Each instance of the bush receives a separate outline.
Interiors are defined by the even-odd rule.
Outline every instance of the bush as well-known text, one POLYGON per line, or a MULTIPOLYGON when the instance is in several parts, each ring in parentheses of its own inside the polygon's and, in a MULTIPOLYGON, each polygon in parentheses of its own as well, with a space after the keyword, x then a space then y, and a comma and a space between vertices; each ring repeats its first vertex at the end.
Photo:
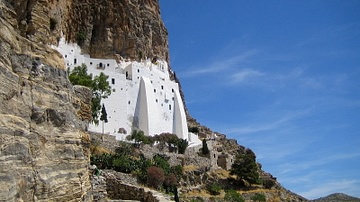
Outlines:
POLYGON ((210 185, 207 190, 211 193, 209 194, 215 195, 219 195, 221 190, 221 186, 219 185, 220 184, 214 183, 210 185))
POLYGON ((197 127, 189 127, 188 130, 189 132, 194 133, 199 133, 199 128, 197 127))
POLYGON ((54 31, 56 27, 57 23, 56 19, 52 18, 50 18, 50 31, 54 31))
POLYGON ((159 189, 162 185, 165 179, 164 171, 162 169, 155 166, 152 166, 148 168, 147 173, 147 184, 152 187, 156 189, 159 189))
POLYGON ((163 184, 165 189, 167 193, 171 192, 175 192, 176 187, 177 189, 178 181, 176 177, 174 173, 173 175, 171 172, 171 174, 165 177, 164 184, 163 184))
POLYGON ((165 174, 169 174, 171 170, 170 164, 168 163, 169 157, 168 157, 165 155, 157 154, 153 156, 153 165, 162 169, 165 173, 165 174))
POLYGON ((112 164, 113 156, 110 154, 105 153, 101 155, 93 155, 90 157, 90 161, 92 165, 96 165, 99 169, 110 169, 112 168, 112 164))
POLYGON ((177 142, 178 152, 180 154, 184 154, 186 150, 186 149, 188 146, 188 141, 184 139, 179 139, 178 144, 177 142))
POLYGON ((117 172, 130 173, 133 171, 137 168, 136 163, 136 161, 132 159, 128 156, 116 156, 113 160, 113 162, 112 162, 114 170, 119 171, 117 172))
POLYGON ((76 41, 79 46, 82 46, 84 43, 86 38, 86 34, 85 33, 80 31, 81 32, 76 33, 76 41))
POLYGON ((243 202, 245 201, 243 197, 240 195, 242 194, 240 194, 234 190, 228 190, 225 195, 224 199, 225 201, 234 202, 243 202))
POLYGON ((265 195, 257 193, 255 195, 251 197, 251 200, 261 202, 265 202, 266 200, 266 199, 265 195))
POLYGON ((276 181, 272 179, 268 178, 264 178, 266 179, 262 179, 262 183, 264 187, 264 188, 269 189, 271 189, 276 183, 276 181))
POLYGON ((115 153, 119 155, 131 155, 133 153, 133 149, 131 145, 131 144, 124 142, 120 142, 118 147, 115 148, 115 153))

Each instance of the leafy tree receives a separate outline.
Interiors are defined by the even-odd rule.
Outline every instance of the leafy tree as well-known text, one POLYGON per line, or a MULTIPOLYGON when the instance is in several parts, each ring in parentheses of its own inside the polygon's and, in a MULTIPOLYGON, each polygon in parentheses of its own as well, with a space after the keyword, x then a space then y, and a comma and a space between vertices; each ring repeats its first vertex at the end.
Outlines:
POLYGON ((210 154, 210 152, 207 145, 206 139, 203 139, 202 142, 202 147, 201 151, 202 155, 206 155, 206 156, 210 154))
POLYGON ((243 197, 236 191, 231 189, 232 190, 227 190, 224 198, 225 201, 234 202, 243 202, 245 201, 243 197))
POLYGON ((259 179, 258 167, 256 161, 256 157, 254 153, 250 149, 246 149, 245 154, 237 154, 235 158, 235 160, 231 167, 230 174, 235 175, 236 175, 239 180, 245 180, 251 184, 249 185, 257 183, 259 179))
POLYGON ((102 133, 104 133, 104 123, 107 123, 108 122, 106 108, 105 110, 105 105, 103 104, 102 106, 100 119, 102 122, 102 133))
POLYGON ((266 199, 265 195, 257 193, 251 197, 251 200, 259 202, 265 202, 266 200, 266 199))
POLYGON ((111 87, 108 81, 107 82, 108 76, 101 72, 100 75, 94 77, 94 80, 92 74, 88 74, 87 71, 87 66, 84 64, 80 65, 82 66, 78 66, 73 69, 70 74, 69 77, 70 82, 74 85, 80 85, 88 87, 92 89, 92 96, 91 105, 93 122, 97 125, 99 122, 99 115, 101 108, 101 100, 107 98, 111 93, 111 87))
POLYGON ((88 74, 87 71, 87 66, 84 64, 80 65, 82 66, 78 66, 73 69, 70 73, 69 78, 70 82, 74 85, 78 85, 85 86, 91 88, 93 88, 93 85, 92 74, 88 74))

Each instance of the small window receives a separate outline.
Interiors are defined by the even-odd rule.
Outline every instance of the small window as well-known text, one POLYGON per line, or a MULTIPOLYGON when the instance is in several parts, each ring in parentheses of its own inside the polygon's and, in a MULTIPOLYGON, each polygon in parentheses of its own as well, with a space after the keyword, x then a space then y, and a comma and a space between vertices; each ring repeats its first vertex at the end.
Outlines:
POLYGON ((73 52, 73 50, 70 51, 73 52))
POLYGON ((112 83, 114 86, 115 82, 115 79, 113 77, 112 79, 112 83))
POLYGON ((128 104, 130 104, 130 101, 128 101, 128 104))
POLYGON ((65 58, 67 58, 67 55, 65 55, 65 58))
POLYGON ((100 68, 104 66, 103 65, 100 61, 99 66, 100 68))
POLYGON ((108 62, 107 66, 109 67, 110 65, 108 62))
POLYGON ((173 94, 174 93, 174 89, 172 89, 173 94))
POLYGON ((138 68, 137 70, 138 74, 140 71, 138 68))
POLYGON ((75 65, 77 63, 77 59, 75 57, 74 62, 75 65))
POLYGON ((172 97, 173 102, 174 101, 174 97, 172 97))
POLYGON ((169 110, 171 110, 171 105, 169 105, 169 110))
POLYGON ((161 87, 162 91, 164 88, 163 84, 161 87))
POLYGON ((158 99, 155 100, 157 104, 158 100, 158 99))
POLYGON ((154 89, 154 93, 156 93, 156 89, 154 89))
POLYGON ((94 63, 90 62, 90 66, 91 65, 94 63))

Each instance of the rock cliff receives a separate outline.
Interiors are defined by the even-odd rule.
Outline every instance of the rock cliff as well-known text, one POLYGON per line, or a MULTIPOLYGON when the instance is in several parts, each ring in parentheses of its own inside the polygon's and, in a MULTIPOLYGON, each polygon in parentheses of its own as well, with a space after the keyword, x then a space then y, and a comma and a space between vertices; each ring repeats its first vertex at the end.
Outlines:
POLYGON ((151 58, 156 57, 168 60, 168 50, 167 31, 161 19, 159 5, 157 0, 109 0, 105 1, 89 0, 22 0, 15 0, 13 1, 4 1, 3 4, 13 9, 15 16, 11 16, 15 21, 16 25, 21 36, 43 44, 56 44, 58 39, 62 34, 66 37, 67 41, 76 42, 81 46, 84 53, 96 58, 114 58, 115 53, 125 58, 138 60, 147 57, 151 58))
POLYGON ((56 44, 61 35, 65 35, 68 41, 79 43, 85 53, 93 57, 112 58, 116 55, 125 58, 138 60, 147 57, 156 57, 168 60, 167 30, 161 20, 158 1, 150 0, 111 0, 105 1, 84 0, 0 0, 0 80, 2 84, 0 88, 0 188, 0 201, 91 201, 92 199, 88 167, 89 163, 89 137, 86 131, 87 123, 91 117, 89 105, 91 93, 88 88, 74 87, 69 83, 61 55, 48 47, 52 44, 56 44))
POLYGON ((0 1, 0 84, 0 201, 91 201, 91 185, 88 172, 89 156, 89 135, 83 132, 89 119, 89 105, 91 94, 90 89, 79 87, 73 88, 69 81, 60 55, 47 47, 42 39, 46 34, 41 28, 47 27, 48 21, 45 17, 41 3, 46 1, 0 1))

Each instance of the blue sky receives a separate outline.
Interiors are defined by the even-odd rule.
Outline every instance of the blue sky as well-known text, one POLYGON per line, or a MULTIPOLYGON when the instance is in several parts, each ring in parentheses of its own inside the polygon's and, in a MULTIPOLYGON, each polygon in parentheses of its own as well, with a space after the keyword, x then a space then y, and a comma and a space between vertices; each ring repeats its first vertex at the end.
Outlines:
POLYGON ((160 0, 161 14, 169 33, 169 39, 171 66, 181 81, 187 105, 191 115, 204 125, 231 138, 237 139, 238 143, 254 150, 264 170, 273 174, 284 187, 309 199, 317 198, 336 192, 340 192, 360 197, 360 1, 344 0, 265 1, 216 0, 160 0))

